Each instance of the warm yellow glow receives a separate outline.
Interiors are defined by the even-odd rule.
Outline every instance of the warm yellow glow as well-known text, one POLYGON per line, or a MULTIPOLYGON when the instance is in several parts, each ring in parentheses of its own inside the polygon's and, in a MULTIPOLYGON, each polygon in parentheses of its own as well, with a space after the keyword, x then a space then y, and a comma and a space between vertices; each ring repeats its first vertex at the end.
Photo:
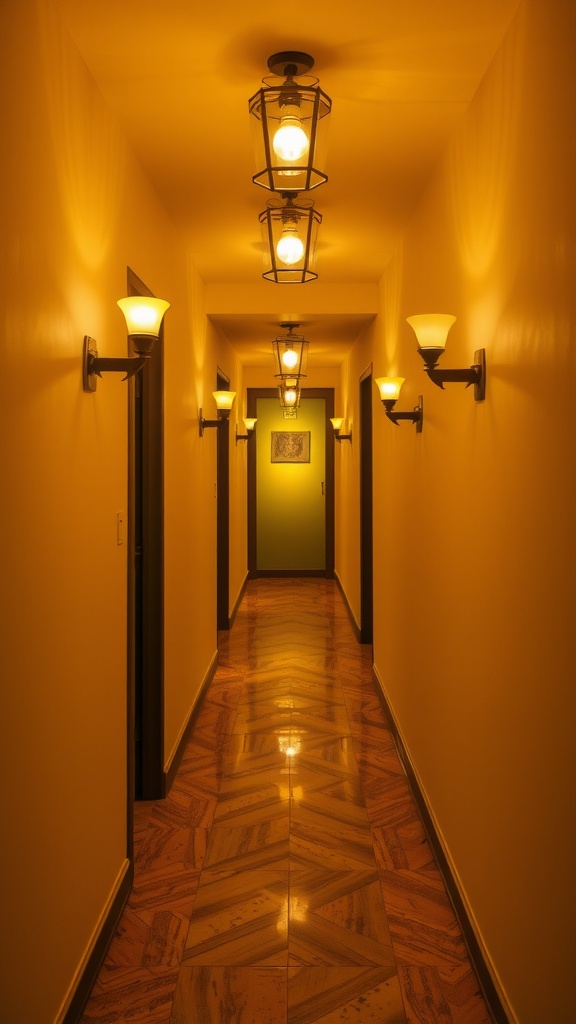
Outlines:
POLYGON ((247 432, 254 430, 257 420, 256 418, 244 418, 244 422, 247 432))
POLYGON ((212 393, 218 410, 231 410, 235 400, 236 392, 230 391, 216 391, 212 393))
POLYGON ((343 422, 343 417, 335 417, 330 420, 334 430, 337 432, 342 428, 343 422))
POLYGON ((405 381, 405 378, 401 377, 381 377, 374 380, 379 389, 381 400, 397 400, 399 396, 401 388, 405 381))
POLYGON ((447 314, 437 314, 422 314, 408 317, 407 321, 412 327, 416 335, 419 348, 434 348, 445 349, 448 332, 457 317, 447 314))
POLYGON ((289 266, 297 263, 302 259, 304 252, 304 245, 298 234, 295 226, 287 226, 283 229, 281 237, 276 247, 276 253, 280 261, 289 266))
POLYGON ((274 152, 280 160, 292 164, 302 160, 308 149, 309 142, 306 133, 302 127, 298 107, 285 107, 285 113, 281 120, 280 126, 274 135, 272 144, 274 152))
POLYGON ((129 335, 143 335, 158 338, 163 317, 170 304, 165 300, 153 297, 133 296, 120 299, 117 303, 124 315, 129 335))
POLYGON ((289 388, 283 391, 284 404, 288 407, 292 407, 296 405, 298 396, 296 389, 289 388))
POLYGON ((281 359, 282 365, 288 369, 293 369, 297 364, 299 360, 298 353, 291 347, 287 347, 281 355, 281 359))

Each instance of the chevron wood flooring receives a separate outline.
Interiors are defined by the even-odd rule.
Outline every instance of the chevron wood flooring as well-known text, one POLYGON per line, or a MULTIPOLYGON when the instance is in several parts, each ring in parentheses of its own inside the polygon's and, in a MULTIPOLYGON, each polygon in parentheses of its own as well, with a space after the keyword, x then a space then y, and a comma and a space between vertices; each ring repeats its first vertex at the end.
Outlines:
POLYGON ((251 581, 231 632, 220 635, 219 668, 207 693, 168 798, 135 806, 135 878, 133 890, 82 1018, 84 1024, 347 1024, 491 1024, 490 1016, 469 961, 466 948, 420 820, 371 676, 371 650, 357 644, 335 582, 309 579, 251 581))

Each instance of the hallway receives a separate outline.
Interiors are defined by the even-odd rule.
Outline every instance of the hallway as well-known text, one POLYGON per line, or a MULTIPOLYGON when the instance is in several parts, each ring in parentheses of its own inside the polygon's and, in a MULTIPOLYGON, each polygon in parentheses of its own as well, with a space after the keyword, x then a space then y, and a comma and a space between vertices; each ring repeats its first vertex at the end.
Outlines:
POLYGON ((82 1019, 82 1024, 133 1022, 142 1024, 326 1024, 352 1020, 362 1024, 487 1024, 491 1021, 413 801, 371 675, 371 648, 358 645, 334 580, 251 580, 231 632, 220 634, 220 664, 207 692, 174 785, 166 800, 135 805, 135 885, 82 1019))

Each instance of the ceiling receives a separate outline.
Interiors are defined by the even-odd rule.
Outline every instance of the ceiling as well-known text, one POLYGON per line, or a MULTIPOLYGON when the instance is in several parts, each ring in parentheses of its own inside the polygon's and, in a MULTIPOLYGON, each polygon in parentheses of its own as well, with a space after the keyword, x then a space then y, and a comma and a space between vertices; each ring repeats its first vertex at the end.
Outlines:
POLYGON ((238 285, 237 310, 214 318, 246 363, 266 365, 288 302, 292 318, 300 321, 310 343, 309 366, 339 361, 366 319, 355 312, 298 314, 299 295, 317 286, 267 284, 266 314, 255 315, 242 308, 242 288, 260 281, 264 269, 259 217, 271 195, 255 184, 248 99, 259 89, 270 54, 291 49, 307 52, 316 60, 313 72, 332 101, 328 147, 328 182, 310 194, 323 217, 319 235, 316 268, 319 282, 341 286, 377 283, 399 236, 449 138, 462 117, 506 31, 520 0, 355 0, 318 0, 289 17, 289 5, 251 0, 56 0, 56 4, 90 71, 171 216, 182 231, 199 272, 207 284, 238 285))

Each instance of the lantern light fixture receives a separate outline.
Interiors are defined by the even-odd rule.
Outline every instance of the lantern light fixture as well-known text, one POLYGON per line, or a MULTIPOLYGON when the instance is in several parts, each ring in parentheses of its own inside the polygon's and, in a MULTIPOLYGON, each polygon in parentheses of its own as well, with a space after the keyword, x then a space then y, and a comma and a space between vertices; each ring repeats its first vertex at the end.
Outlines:
POLYGON ((149 296, 136 296, 124 297, 117 302, 124 315, 128 333, 128 340, 135 355, 124 357, 99 357, 95 339, 88 336, 84 337, 82 368, 83 372, 83 389, 87 392, 96 392, 97 377, 101 377, 103 372, 125 372, 125 380, 135 375, 145 364, 151 355, 153 344, 159 338, 163 317, 170 304, 165 300, 149 296))
POLYGON ((202 437, 205 429, 221 427, 229 418, 236 396, 236 392, 227 390, 213 391, 213 395, 216 405, 218 418, 214 420, 208 420, 203 417, 202 409, 199 410, 199 427, 200 437, 202 437))
POLYGON ((296 379, 297 382, 306 375, 305 373, 309 343, 301 334, 294 333, 301 324, 294 322, 282 322, 279 326, 283 329, 287 329, 288 334, 276 338, 272 343, 276 370, 275 377, 281 381, 288 379, 296 379))
POLYGON ((296 409, 300 407, 301 389, 296 379, 285 379, 278 388, 279 394, 280 406, 285 409, 296 409))
POLYGON ((255 418, 244 418, 243 422, 244 422, 247 433, 245 434, 240 434, 238 431, 238 427, 236 424, 236 435, 235 440, 237 445, 238 440, 247 441, 253 436, 257 419, 255 418))
POLYGON ((264 249, 269 255, 270 268, 263 273, 263 279, 282 284, 300 284, 315 280, 318 276, 314 269, 318 229, 323 217, 314 207, 313 202, 308 199, 295 203, 296 193, 291 191, 282 192, 283 205, 277 200, 270 200, 266 208, 259 217, 263 235, 264 249))
POLYGON ((484 348, 475 351, 473 364, 469 367, 458 369, 439 369, 436 364, 445 351, 448 332, 456 319, 452 314, 422 314, 408 317, 407 321, 415 332, 418 344, 418 350, 425 363, 425 371, 433 382, 443 390, 446 382, 462 382, 474 386, 474 397, 476 401, 484 401, 486 385, 486 357, 484 348))
POLYGON ((375 383, 379 390, 381 400, 384 406, 386 415, 396 426, 402 420, 414 422, 418 433, 422 432, 423 420, 423 396, 418 396, 418 402, 412 411, 395 411, 395 406, 399 397, 400 391, 405 381, 404 377, 381 377, 375 379, 375 383))
POLYGON ((253 127, 257 171, 253 178, 253 182, 271 191, 281 192, 287 188, 295 193, 312 190, 328 180, 323 168, 325 163, 327 131, 332 100, 319 88, 318 79, 309 75, 315 61, 310 55, 297 51, 284 51, 272 55, 266 63, 273 77, 263 79, 262 86, 249 101, 249 110, 253 127))
POLYGON ((334 437, 337 442, 341 442, 347 440, 351 442, 352 436, 351 430, 349 433, 341 433, 342 427, 344 421, 344 417, 334 417, 330 419, 334 432, 334 437))

